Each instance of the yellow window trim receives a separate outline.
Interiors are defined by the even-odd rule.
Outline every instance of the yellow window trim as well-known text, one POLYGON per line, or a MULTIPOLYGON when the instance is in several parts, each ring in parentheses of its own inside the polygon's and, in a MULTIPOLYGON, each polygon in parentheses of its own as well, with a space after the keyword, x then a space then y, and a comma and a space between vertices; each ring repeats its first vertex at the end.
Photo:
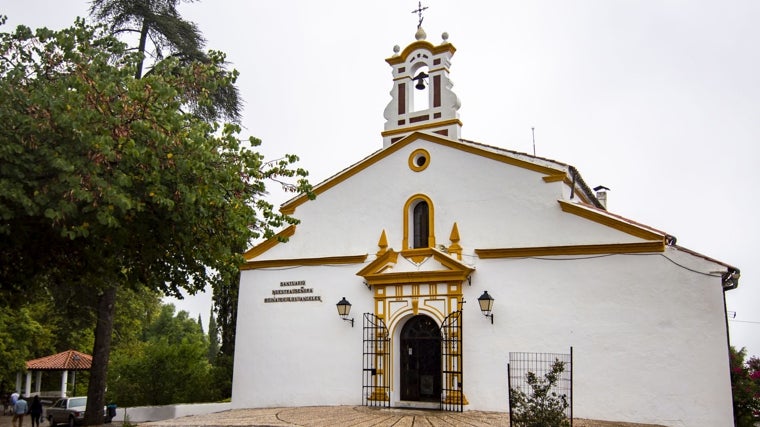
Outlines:
POLYGON ((431 159, 429 152, 424 149, 420 148, 413 151, 410 155, 408 159, 408 165, 410 169, 416 172, 420 172, 424 170, 430 165, 431 159), (420 167, 416 163, 416 159, 419 157, 425 157, 425 162, 420 167))
POLYGON ((427 196, 420 193, 421 194, 416 194, 408 199, 404 206, 403 217, 403 221, 404 228, 402 246, 405 251, 413 249, 425 249, 423 248, 411 248, 409 242, 409 237, 412 230, 410 225, 411 205, 415 202, 420 200, 425 201, 428 205, 428 247, 435 247, 434 211, 433 201, 427 196))

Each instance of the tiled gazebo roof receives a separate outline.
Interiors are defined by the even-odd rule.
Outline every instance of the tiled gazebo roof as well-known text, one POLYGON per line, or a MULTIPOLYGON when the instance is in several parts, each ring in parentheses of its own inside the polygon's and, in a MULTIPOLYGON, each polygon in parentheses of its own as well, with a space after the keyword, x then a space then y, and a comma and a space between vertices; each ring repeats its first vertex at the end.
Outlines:
POLYGON ((90 370, 92 362, 92 356, 73 350, 69 350, 60 353, 32 360, 26 362, 26 366, 27 370, 35 371, 42 370, 90 370))

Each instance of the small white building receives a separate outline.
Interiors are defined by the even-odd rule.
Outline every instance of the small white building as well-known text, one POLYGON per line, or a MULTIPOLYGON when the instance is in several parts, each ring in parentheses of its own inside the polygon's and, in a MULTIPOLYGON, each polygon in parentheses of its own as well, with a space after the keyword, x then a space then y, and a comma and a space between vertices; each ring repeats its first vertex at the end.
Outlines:
POLYGON ((392 98, 386 109, 382 148, 315 186, 316 200, 296 196, 280 208, 302 221, 248 251, 241 269, 232 408, 322 405, 380 405, 394 407, 440 407, 446 410, 509 411, 507 363, 512 352, 573 352, 572 392, 574 417, 683 426, 727 426, 733 423, 724 292, 737 287, 738 269, 677 245, 674 236, 609 212, 572 165, 462 139, 458 100, 449 78, 450 62, 456 50, 444 34, 441 44, 431 44, 420 28, 415 41, 386 60, 392 68, 392 98), (485 317, 477 301, 487 293, 494 301, 491 317, 485 317), (350 302, 350 313, 341 321, 335 303, 350 302), (417 89, 426 94, 421 106, 414 104, 417 89))

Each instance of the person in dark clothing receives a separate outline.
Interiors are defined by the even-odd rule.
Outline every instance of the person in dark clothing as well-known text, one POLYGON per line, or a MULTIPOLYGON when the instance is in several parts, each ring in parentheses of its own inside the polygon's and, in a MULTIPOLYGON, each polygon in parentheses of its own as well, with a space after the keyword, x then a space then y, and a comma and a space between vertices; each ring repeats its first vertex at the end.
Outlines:
POLYGON ((40 420, 42 415, 43 409, 41 401, 38 395, 35 395, 31 403, 29 410, 31 417, 32 427, 40 427, 40 420))

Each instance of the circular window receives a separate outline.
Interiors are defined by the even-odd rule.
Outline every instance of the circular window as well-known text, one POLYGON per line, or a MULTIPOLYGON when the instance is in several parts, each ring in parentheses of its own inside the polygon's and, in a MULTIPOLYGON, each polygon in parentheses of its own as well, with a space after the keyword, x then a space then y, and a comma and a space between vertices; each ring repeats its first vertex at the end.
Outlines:
POLYGON ((430 155, 426 150, 422 149, 417 149, 412 152, 409 158, 409 167, 414 171, 418 172, 424 170, 428 165, 430 161, 430 155))

